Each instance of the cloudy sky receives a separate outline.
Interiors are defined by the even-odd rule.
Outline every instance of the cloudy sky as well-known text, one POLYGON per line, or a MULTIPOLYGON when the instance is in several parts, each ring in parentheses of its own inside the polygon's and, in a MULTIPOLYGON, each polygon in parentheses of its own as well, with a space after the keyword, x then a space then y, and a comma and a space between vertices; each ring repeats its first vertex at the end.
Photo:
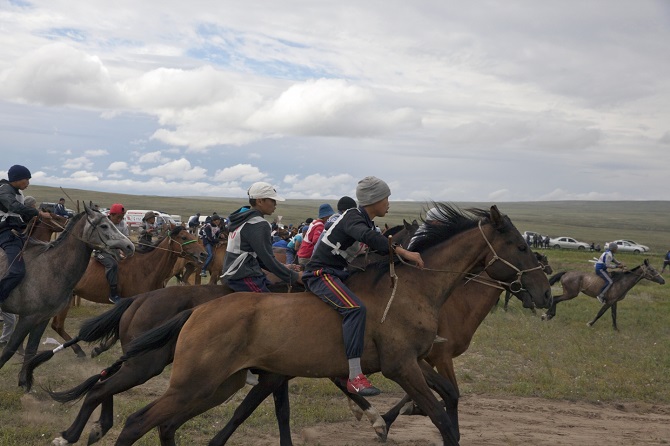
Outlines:
POLYGON ((389 182, 393 200, 504 201, 565 200, 668 200, 670 153, 670 2, 645 0, 489 1, 339 0, 335 2, 267 0, 236 1, 116 0, 0 0, 0 178, 12 164, 25 164, 33 173, 33 184, 150 195, 242 197, 253 181, 269 181, 287 198, 334 198, 354 194, 356 181, 370 174, 389 182))

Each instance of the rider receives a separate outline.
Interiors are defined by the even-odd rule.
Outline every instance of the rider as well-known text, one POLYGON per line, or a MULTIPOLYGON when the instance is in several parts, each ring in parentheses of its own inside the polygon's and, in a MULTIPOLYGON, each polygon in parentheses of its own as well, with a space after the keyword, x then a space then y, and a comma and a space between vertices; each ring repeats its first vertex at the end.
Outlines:
POLYGON ((664 273, 666 267, 670 265, 670 251, 669 249, 664 258, 664 260, 663 267, 661 273, 664 273))
POLYGON ((608 273, 607 269, 611 267, 624 267, 624 264, 614 259, 613 254, 617 252, 619 246, 615 243, 610 243, 598 260, 595 265, 595 274, 604 279, 605 283, 597 297, 601 304, 605 304, 605 295, 614 282, 608 273))
POLYGON ((6 300, 11 292, 21 281, 25 275, 25 264, 21 253, 23 246, 23 241, 17 232, 24 229, 32 218, 39 216, 47 219, 51 218, 50 214, 25 205, 23 191, 29 186, 31 174, 27 168, 21 165, 12 165, 8 171, 8 180, 0 179, 0 247, 5 251, 8 267, 6 273, 0 280, 0 304, 6 300))
POLYGON ((233 212, 229 217, 229 232, 227 250, 221 277, 234 291, 268 292, 269 281, 261 268, 265 268, 276 275, 283 281, 290 284, 301 283, 301 273, 292 271, 275 259, 272 248, 271 235, 271 225, 262 217, 274 213, 277 201, 285 201, 270 184, 263 182, 256 182, 249 188, 248 193, 250 206, 245 206, 233 212))
POLYGON ((215 214, 212 217, 210 221, 203 226, 202 231, 203 235, 202 239, 203 245, 208 255, 201 271, 201 277, 206 277, 208 268, 214 257, 214 250, 218 242, 219 232, 220 232, 222 220, 220 216, 215 214))
POLYGON ((156 232, 156 217, 154 211, 147 211, 143 217, 142 222, 139 228, 138 247, 140 251, 147 251, 149 247, 153 244, 153 237, 156 232))
POLYGON ((61 197, 58 202, 54 207, 54 214, 67 218, 69 218, 69 215, 65 207, 65 199, 61 197))
MULTIPOLYGON (((109 301, 112 303, 118 303, 120 299, 118 288, 118 263, 115 257, 111 254, 104 251, 95 250, 94 253, 94 258, 105 267, 105 274, 110 287, 109 301)), ((108 217, 121 233, 127 237, 129 236, 129 230, 124 218, 126 211, 122 204, 116 203, 110 207, 108 217)))
MULTIPOLYGON (((390 189, 385 182, 375 177, 370 176, 359 181, 356 191, 359 207, 347 210, 328 230, 315 250, 305 269, 303 280, 307 288, 332 307, 343 317, 342 327, 346 354, 349 366, 349 377, 347 381, 347 389, 351 393, 367 396, 377 395, 381 392, 370 383, 362 371, 360 358, 363 351, 365 330, 366 308, 363 303, 344 283, 349 274, 345 269, 350 256, 347 251, 360 243, 364 243, 381 254, 389 254, 388 239, 376 231, 373 218, 382 217, 388 213, 390 189)), ((409 261, 415 262, 419 267, 423 268, 423 261, 419 253, 409 251, 399 246, 394 246, 395 253, 409 261)))

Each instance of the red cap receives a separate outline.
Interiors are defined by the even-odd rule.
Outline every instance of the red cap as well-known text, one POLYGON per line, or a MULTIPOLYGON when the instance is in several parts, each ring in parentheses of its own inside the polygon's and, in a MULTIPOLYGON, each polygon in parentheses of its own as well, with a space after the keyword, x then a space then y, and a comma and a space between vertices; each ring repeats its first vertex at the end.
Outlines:
POLYGON ((122 204, 116 203, 110 207, 109 214, 121 214, 125 213, 125 209, 122 204))

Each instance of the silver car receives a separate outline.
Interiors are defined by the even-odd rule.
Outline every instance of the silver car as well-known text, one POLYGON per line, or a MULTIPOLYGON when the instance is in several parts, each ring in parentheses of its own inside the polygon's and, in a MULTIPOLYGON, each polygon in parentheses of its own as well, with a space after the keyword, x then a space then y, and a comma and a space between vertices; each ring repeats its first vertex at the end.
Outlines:
POLYGON ((618 248, 617 247, 618 252, 631 252, 637 254, 646 252, 650 249, 646 246, 637 244, 629 240, 614 240, 616 241, 605 243, 606 248, 610 244, 608 243, 613 243, 617 244, 618 248))
POLYGON ((550 239, 549 246, 556 249, 571 249, 586 250, 590 249, 590 244, 583 242, 577 241, 576 239, 569 237, 557 237, 550 239))

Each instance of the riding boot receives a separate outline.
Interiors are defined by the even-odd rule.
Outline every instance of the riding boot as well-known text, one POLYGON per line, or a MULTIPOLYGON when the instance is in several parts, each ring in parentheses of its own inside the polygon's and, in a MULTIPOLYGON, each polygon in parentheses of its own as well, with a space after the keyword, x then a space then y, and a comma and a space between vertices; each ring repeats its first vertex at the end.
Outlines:
POLYGON ((110 292, 109 301, 114 304, 118 303, 120 299, 120 298, 117 287, 115 286, 111 286, 110 288, 110 292))

